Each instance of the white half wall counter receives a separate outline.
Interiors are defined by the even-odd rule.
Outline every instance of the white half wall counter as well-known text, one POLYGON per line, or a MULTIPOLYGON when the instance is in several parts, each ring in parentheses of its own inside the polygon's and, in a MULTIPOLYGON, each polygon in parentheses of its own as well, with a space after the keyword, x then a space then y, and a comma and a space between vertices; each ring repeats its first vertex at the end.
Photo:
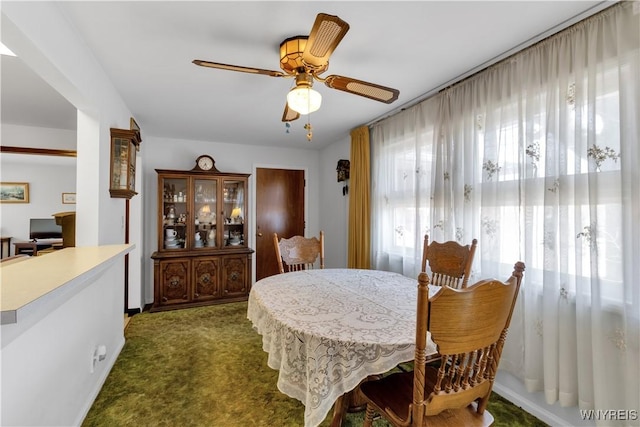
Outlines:
POLYGON ((124 344, 124 257, 135 246, 124 245, 67 248, 19 262, 0 265, 1 351, 1 387, 0 424, 40 426, 63 425, 81 425, 124 344))

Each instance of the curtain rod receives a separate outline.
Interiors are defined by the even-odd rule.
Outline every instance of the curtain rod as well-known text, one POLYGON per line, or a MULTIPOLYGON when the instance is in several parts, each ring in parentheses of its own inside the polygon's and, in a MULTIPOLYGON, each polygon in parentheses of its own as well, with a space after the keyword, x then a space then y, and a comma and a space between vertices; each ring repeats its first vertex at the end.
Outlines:
POLYGON ((370 126, 376 123, 414 106, 448 88, 482 71, 523 50, 532 46, 553 35, 558 33, 587 18, 594 15, 619 2, 619 0, 605 0, 551 28, 502 53, 456 77, 405 103, 393 110, 377 117, 363 126, 370 126))

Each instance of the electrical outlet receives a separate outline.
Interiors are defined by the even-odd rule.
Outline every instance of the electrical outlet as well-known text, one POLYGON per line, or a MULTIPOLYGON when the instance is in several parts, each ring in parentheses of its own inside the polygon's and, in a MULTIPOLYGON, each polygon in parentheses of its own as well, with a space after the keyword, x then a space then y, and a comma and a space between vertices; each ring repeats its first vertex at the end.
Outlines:
POLYGON ((90 372, 92 375, 95 371, 95 367, 97 362, 97 347, 96 347, 91 355, 90 362, 90 372))
POLYGON ((100 345, 95 347, 91 358, 90 371, 90 373, 94 373, 97 362, 102 361, 106 359, 106 346, 104 345, 100 345))

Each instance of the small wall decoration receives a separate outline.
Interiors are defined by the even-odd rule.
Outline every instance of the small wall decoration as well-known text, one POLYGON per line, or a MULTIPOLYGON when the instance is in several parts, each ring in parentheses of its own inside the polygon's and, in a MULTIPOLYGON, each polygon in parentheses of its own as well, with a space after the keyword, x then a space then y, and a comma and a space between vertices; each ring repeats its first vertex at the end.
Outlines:
POLYGON ((350 161, 348 160, 342 159, 338 161, 336 170, 337 172, 337 182, 345 182, 343 189, 343 196, 346 196, 348 193, 348 184, 345 184, 349 180, 350 168, 350 161))
POLYGON ((336 172, 337 170, 337 181, 340 182, 345 181, 349 179, 350 163, 350 162, 351 161, 342 159, 338 161, 336 172))
POLYGON ((65 204, 75 204, 76 202, 76 193, 62 193, 62 203, 65 204))
POLYGON ((141 142, 140 133, 136 130, 130 130, 110 128, 111 142, 110 179, 109 191, 112 198, 124 198, 129 199, 138 193, 135 190, 136 166, 136 153, 141 142))
POLYGON ((0 182, 0 203, 29 203, 29 184, 21 182, 0 182))

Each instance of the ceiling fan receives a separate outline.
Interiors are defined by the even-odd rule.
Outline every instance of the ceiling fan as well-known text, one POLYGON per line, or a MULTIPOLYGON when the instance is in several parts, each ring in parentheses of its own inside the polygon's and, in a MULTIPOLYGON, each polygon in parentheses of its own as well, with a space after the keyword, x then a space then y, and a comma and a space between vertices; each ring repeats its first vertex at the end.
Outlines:
POLYGON ((274 77, 284 77, 295 78, 295 87, 289 92, 282 119, 283 123, 298 119, 301 114, 308 114, 319 109, 321 101, 321 95, 312 88, 314 80, 324 83, 327 87, 358 95, 389 104, 395 101, 399 95, 399 90, 339 75, 330 75, 324 78, 319 75, 328 69, 330 56, 349 29, 349 24, 336 16, 321 13, 317 15, 309 36, 297 36, 285 39, 280 45, 280 67, 284 72, 212 62, 197 59, 192 61, 195 65, 226 70, 266 75, 274 77))

